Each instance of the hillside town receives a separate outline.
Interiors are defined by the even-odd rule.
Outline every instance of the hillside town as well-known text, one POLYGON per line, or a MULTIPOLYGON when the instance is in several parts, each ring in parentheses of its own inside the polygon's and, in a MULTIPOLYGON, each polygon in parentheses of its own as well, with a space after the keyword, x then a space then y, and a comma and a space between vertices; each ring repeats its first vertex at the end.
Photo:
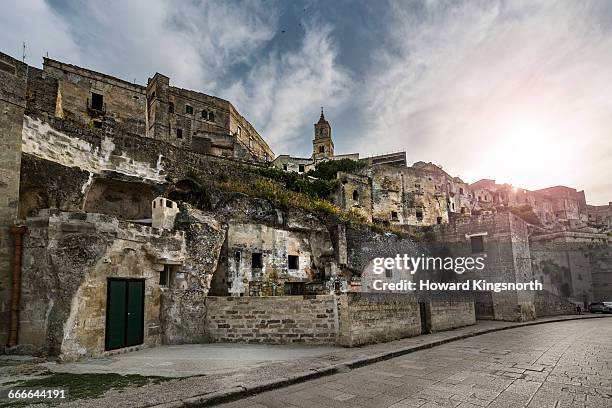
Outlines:
MULTIPOLYGON (((532 191, 486 179, 470 183, 447 173, 440 165, 419 161, 408 166, 405 151, 365 158, 358 153, 336 154, 331 123, 323 110, 313 127, 311 156, 275 155, 265 139, 231 102, 197 91, 173 87, 169 78, 157 72, 143 85, 45 57, 42 70, 0 53, 1 207, 0 216, 0 339, 6 353, 55 356, 67 361, 110 355, 113 351, 173 344, 226 342, 336 344, 353 347, 471 325, 477 320, 528 321, 539 317, 572 313, 594 301, 612 300, 612 205, 588 205, 584 191, 562 185, 532 191), (438 298, 418 293, 402 295, 372 293, 373 259, 399 254, 461 257, 485 255, 485 269, 458 275, 434 274, 409 276, 449 282, 480 278, 492 283, 540 281, 544 291, 478 291, 438 298)), ((399 270, 387 269, 384 276, 392 282, 407 278, 399 270)))

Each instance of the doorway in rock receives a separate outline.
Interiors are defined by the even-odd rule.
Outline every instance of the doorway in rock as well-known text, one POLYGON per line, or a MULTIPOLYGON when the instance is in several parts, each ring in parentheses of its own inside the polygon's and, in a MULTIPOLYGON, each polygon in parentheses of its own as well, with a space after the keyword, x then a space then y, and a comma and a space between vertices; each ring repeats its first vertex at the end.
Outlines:
POLYGON ((106 321, 105 349, 110 350, 142 344, 144 340, 144 279, 125 279, 109 278, 107 282, 107 298, 106 321))

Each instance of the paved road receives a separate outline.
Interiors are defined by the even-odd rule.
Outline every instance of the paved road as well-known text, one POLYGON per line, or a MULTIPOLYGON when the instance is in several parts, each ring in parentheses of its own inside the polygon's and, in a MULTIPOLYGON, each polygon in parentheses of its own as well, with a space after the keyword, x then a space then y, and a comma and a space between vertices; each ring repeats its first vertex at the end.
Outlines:
POLYGON ((496 407, 577 408, 584 407, 603 408, 612 406, 612 319, 596 319, 555 323, 519 328, 475 337, 407 355, 342 373, 268 392, 220 406, 225 408, 360 407, 390 407, 394 408, 415 407, 431 408, 436 407, 496 407))

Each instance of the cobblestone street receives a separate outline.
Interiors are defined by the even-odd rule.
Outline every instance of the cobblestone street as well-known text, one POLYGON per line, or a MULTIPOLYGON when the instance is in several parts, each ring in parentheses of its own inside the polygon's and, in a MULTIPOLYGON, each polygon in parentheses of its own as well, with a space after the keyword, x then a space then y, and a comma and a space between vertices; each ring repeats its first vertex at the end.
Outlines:
POLYGON ((222 405, 226 408, 305 407, 386 407, 398 408, 409 407, 500 407, 574 408, 587 407, 599 408, 612 407, 612 319, 581 320, 525 327, 483 335, 451 343, 338 374, 268 392, 222 405))

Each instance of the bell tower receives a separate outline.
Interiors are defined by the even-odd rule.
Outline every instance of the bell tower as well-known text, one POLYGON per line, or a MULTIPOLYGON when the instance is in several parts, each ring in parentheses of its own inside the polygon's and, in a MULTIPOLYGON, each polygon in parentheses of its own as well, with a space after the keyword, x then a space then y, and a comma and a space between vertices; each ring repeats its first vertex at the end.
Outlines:
POLYGON ((334 156, 334 146, 331 135, 331 127, 329 123, 324 117, 323 108, 321 108, 321 114, 318 122, 314 126, 313 154, 312 157, 315 162, 318 161, 328 159, 334 156))

